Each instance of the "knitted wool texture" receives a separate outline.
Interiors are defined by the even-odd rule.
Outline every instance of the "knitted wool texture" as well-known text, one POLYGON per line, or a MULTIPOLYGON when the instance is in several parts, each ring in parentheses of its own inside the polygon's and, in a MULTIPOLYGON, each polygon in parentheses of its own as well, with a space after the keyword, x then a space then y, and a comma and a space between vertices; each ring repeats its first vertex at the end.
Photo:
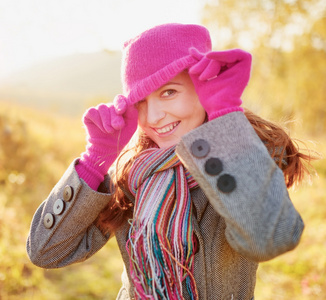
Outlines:
POLYGON ((124 95, 129 99, 129 103, 133 104, 141 100, 147 96, 184 70, 188 68, 196 62, 195 58, 189 54, 189 49, 192 47, 203 53, 211 51, 211 41, 208 30, 204 27, 199 25, 170 23, 157 26, 150 29, 142 33, 124 44, 121 70, 123 90, 124 95))
POLYGON ((192 211, 192 205, 190 195, 190 189, 195 188, 197 184, 188 171, 184 168, 172 147, 167 149, 146 149, 135 163, 130 171, 129 182, 129 189, 135 196, 135 208, 133 220, 131 224, 127 246, 130 259, 131 274, 137 299, 182 299, 185 293, 182 282, 184 281, 188 293, 191 299, 199 299, 193 275, 195 244, 193 232, 192 211))

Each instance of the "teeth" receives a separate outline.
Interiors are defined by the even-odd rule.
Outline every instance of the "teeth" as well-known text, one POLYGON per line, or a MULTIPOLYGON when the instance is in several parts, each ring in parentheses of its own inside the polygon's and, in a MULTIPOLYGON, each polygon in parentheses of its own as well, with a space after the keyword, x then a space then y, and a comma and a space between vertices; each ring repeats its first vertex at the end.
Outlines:
POLYGON ((157 132, 161 134, 161 133, 165 133, 170 131, 174 129, 178 124, 178 122, 174 122, 176 123, 170 124, 170 125, 160 129, 156 129, 157 132))

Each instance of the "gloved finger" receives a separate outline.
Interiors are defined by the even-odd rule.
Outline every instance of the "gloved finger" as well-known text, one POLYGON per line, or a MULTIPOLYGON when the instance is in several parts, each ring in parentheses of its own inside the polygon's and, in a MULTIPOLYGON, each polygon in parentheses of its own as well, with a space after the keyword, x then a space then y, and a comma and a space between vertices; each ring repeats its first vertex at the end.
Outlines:
POLYGON ((122 129, 125 125, 125 123, 124 119, 122 115, 117 114, 114 107, 113 106, 111 110, 110 108, 111 122, 111 126, 112 126, 114 130, 118 130, 122 129))
POLYGON ((220 51, 213 51, 206 54, 206 58, 217 60, 221 62, 228 63, 234 63, 242 61, 247 61, 251 62, 251 54, 247 52, 240 49, 230 49, 232 50, 220 51))
POLYGON ((126 97, 120 94, 119 94, 115 96, 113 103, 115 110, 115 112, 119 115, 120 115, 124 114, 126 110, 128 105, 127 106, 127 101, 126 97))
POLYGON ((197 48, 192 47, 190 48, 189 49, 189 54, 199 61, 200 60, 204 57, 204 54, 203 54, 196 49, 197 48))
POLYGON ((203 57, 203 58, 191 67, 189 69, 189 74, 194 75, 201 75, 204 70, 206 69, 209 64, 210 60, 205 57, 203 57))
POLYGON ((208 64, 199 77, 199 80, 204 81, 216 77, 219 73, 221 69, 221 64, 219 61, 215 60, 210 60, 208 64))
POLYGON ((114 109, 112 104, 108 105, 103 104, 98 106, 98 110, 103 128, 103 132, 108 133, 113 133, 114 131, 114 129, 112 125, 111 110, 114 109))
POLYGON ((249 80, 251 68, 251 54, 242 50, 238 49, 229 50, 218 52, 212 52, 207 54, 207 57, 220 61, 222 65, 221 70, 219 75, 218 75, 220 79, 237 78, 238 84, 243 86, 249 80))
POLYGON ((89 109, 88 109, 84 115, 83 118, 83 122, 88 129, 89 131, 90 127, 93 127, 94 129, 94 126, 98 128, 100 130, 104 132, 105 131, 103 126, 100 114, 98 110, 98 108, 93 107, 89 109))

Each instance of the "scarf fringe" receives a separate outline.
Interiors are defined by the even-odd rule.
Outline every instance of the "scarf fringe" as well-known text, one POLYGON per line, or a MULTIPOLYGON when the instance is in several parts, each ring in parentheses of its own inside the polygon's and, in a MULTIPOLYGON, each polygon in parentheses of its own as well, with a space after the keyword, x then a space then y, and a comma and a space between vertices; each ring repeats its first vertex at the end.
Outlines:
POLYGON ((131 170, 129 178, 129 189, 135 196, 135 210, 129 233, 129 239, 126 246, 130 259, 130 270, 135 290, 136 298, 141 299, 183 299, 183 280, 191 299, 198 299, 198 292, 193 274, 194 262, 194 236, 192 224, 192 205, 190 195, 190 189, 196 186, 197 184, 178 159, 173 147, 168 149, 147 149, 135 162, 131 170))

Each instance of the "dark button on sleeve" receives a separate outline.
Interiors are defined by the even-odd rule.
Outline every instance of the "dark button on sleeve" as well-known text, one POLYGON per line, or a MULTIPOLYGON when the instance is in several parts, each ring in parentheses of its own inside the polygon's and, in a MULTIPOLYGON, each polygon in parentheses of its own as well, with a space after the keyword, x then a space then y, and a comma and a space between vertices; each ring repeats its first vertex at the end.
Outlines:
POLYGON ((211 158, 207 160, 205 164, 205 170, 207 174, 212 175, 217 175, 221 173, 223 169, 223 166, 221 160, 217 158, 211 158))
POLYGON ((191 146, 191 151, 194 156, 198 158, 202 158, 206 156, 210 151, 210 146, 207 141, 203 140, 204 139, 201 139, 194 141, 192 145, 191 146))
POLYGON ((54 214, 59 215, 64 211, 65 205, 64 201, 60 199, 59 199, 54 203, 53 210, 54 214))
POLYGON ((63 193, 63 199, 66 201, 70 201, 72 199, 73 195, 73 188, 71 186, 67 185, 68 186, 65 186, 63 193))
POLYGON ((224 193, 229 193, 233 191, 236 187, 236 182, 233 176, 226 174, 221 176, 220 176, 217 182, 217 186, 220 191, 224 193))
POLYGON ((54 225, 54 218, 53 214, 49 213, 47 213, 44 218, 43 223, 44 221, 44 226, 49 229, 54 225))

